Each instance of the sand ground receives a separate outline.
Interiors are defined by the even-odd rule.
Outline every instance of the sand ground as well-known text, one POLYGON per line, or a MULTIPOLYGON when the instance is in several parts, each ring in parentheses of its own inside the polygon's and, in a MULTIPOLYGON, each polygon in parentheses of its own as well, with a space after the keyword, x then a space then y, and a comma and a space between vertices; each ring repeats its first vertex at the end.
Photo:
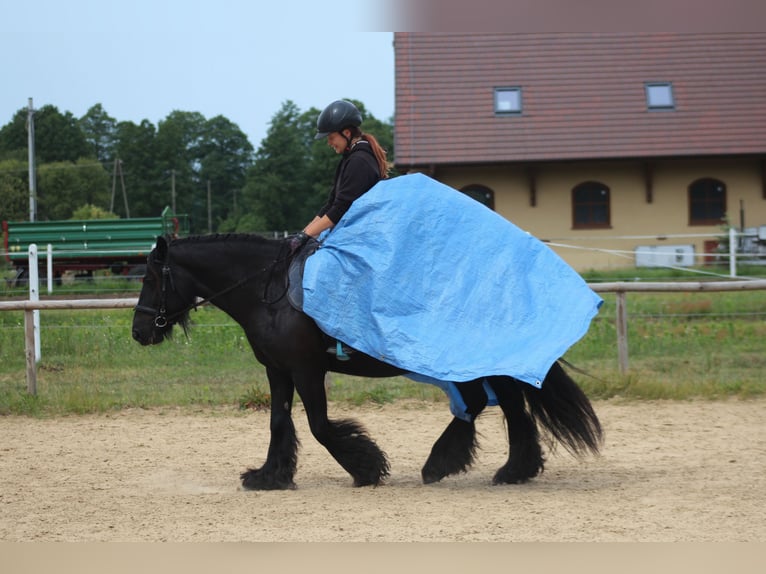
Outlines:
POLYGON ((546 472, 526 485, 491 486, 491 475, 505 460, 507 447, 500 410, 492 407, 478 421, 482 449, 471 471, 433 485, 422 485, 419 472, 433 442, 451 418, 446 405, 409 402, 357 408, 330 405, 331 417, 353 417, 363 422, 391 460, 391 475, 383 487, 354 489, 348 476, 311 436, 301 407, 294 412, 301 445, 296 491, 250 492, 239 489, 239 472, 262 463, 268 443, 268 413, 228 409, 124 411, 106 415, 74 416, 41 420, 18 417, 0 417, 0 542, 105 541, 213 541, 301 542, 308 541, 511 541, 516 542, 613 541, 766 542, 766 399, 705 402, 595 402, 606 436, 602 456, 576 460, 561 449, 547 456, 546 472))

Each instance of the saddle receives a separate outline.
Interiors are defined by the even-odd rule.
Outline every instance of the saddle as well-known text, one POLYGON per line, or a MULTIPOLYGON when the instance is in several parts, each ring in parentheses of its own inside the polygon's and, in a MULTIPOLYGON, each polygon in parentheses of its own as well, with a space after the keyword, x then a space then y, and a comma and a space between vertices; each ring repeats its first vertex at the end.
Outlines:
POLYGON ((303 311, 303 291, 302 282, 306 260, 318 250, 320 244, 316 239, 311 238, 295 253, 290 263, 288 270, 288 284, 287 297, 289 302, 296 310, 303 311))
MULTIPOLYGON (((317 251, 320 245, 318 241, 312 238, 307 241, 295 254, 289 265, 287 277, 288 281, 287 298, 292 307, 299 311, 303 312, 303 291, 302 282, 306 260, 317 251)), ((349 359, 348 353, 354 351, 344 345, 339 341, 324 334, 324 337, 328 344, 327 352, 336 355, 338 360, 345 361, 349 359)))

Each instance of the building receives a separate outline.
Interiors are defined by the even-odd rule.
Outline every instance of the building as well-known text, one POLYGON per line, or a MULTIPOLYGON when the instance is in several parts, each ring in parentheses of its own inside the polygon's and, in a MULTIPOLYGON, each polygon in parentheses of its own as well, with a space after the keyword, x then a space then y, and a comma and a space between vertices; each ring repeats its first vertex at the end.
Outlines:
POLYGON ((403 172, 420 171, 479 199, 525 230, 546 241, 578 271, 658 263, 684 265, 709 263, 727 224, 761 230, 766 245, 766 33, 635 34, 617 33, 503 34, 395 33, 395 144, 397 168, 403 172))

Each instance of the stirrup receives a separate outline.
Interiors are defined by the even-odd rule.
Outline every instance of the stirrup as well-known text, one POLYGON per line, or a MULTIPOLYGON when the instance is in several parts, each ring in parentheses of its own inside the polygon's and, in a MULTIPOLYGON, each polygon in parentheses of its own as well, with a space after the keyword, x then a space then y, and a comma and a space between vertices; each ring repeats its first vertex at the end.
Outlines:
POLYGON ((340 361, 346 361, 350 360, 350 356, 345 352, 342 344, 340 341, 336 341, 335 348, 331 347, 327 349, 327 353, 335 354, 337 359, 340 361))

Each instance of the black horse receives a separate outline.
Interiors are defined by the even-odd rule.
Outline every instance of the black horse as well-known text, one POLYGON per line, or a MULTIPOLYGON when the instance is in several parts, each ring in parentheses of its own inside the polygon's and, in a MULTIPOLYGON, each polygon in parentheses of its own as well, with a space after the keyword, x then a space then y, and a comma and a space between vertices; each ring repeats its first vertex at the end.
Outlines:
MULTIPOLYGON (((352 420, 329 420, 324 379, 328 371, 371 377, 391 377, 403 372, 360 352, 351 352, 347 361, 327 352, 329 340, 310 317, 292 307, 286 296, 289 249, 286 240, 271 240, 247 233, 190 237, 169 242, 160 237, 150 256, 133 322, 132 337, 143 345, 158 344, 171 334, 175 323, 187 330, 190 310, 207 301, 229 314, 244 330, 257 360, 266 366, 271 396, 270 442, 265 463, 260 468, 247 470, 240 476, 245 489, 266 490, 294 488, 298 443, 291 414, 294 392, 298 392, 306 411, 312 434, 353 478, 354 486, 379 485, 389 474, 388 458, 360 424, 352 420)), ((540 443, 540 429, 551 446, 557 441, 574 455, 598 452, 602 436, 601 425, 588 399, 558 363, 553 364, 540 389, 506 376, 493 376, 457 385, 471 419, 471 423, 455 416, 434 445, 421 473, 424 483, 432 483, 452 474, 467 471, 475 458, 477 443, 474 421, 489 402, 483 383, 489 383, 506 418, 509 446, 509 460, 494 474, 493 483, 523 483, 543 472, 544 458, 540 443)))

